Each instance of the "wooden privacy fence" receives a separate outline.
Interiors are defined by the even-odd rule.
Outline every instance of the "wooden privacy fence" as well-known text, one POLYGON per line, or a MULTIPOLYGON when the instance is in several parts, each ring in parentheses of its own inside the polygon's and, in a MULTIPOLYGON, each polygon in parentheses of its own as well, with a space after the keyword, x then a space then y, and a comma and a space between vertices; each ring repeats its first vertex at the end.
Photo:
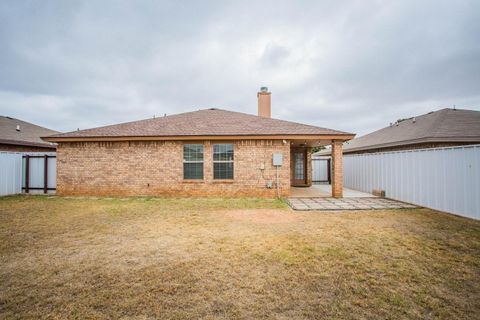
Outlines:
POLYGON ((56 153, 27 153, 5 152, 0 152, 0 195, 18 194, 23 192, 28 193, 50 193, 56 190, 56 153))

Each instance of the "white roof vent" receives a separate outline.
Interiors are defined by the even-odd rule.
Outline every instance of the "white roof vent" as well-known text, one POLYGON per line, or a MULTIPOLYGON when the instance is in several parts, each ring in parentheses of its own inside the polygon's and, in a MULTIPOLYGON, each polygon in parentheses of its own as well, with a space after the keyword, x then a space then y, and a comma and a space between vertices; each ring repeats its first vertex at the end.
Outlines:
POLYGON ((20 125, 17 125, 16 127, 16 131, 20 132, 21 130, 20 129, 20 125))

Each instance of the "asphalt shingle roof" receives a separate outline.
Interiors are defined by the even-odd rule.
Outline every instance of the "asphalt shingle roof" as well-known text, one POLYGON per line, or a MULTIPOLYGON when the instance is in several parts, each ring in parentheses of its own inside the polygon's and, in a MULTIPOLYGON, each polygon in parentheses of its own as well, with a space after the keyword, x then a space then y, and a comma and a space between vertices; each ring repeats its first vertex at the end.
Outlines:
POLYGON ((45 136, 60 133, 57 131, 51 130, 34 124, 17 119, 9 117, 4 116, 0 116, 0 143, 19 145, 35 146, 46 147, 55 147, 55 145, 48 143, 41 139, 42 136, 45 136), (19 125, 19 131, 16 130, 19 125))
MULTIPOLYGON (((480 111, 444 108, 440 110, 404 120, 368 134, 354 139, 344 144, 343 149, 345 153, 386 147, 406 145, 427 142, 480 142, 480 111)), ((318 155, 326 155, 330 152, 327 150, 316 153, 318 155)))
POLYGON ((256 116, 239 112, 235 112, 219 109, 206 109, 197 111, 137 121, 89 129, 54 135, 48 138, 122 137, 153 137, 158 136, 162 137, 181 136, 240 136, 263 135, 352 135, 352 134, 335 130, 281 120, 256 116))

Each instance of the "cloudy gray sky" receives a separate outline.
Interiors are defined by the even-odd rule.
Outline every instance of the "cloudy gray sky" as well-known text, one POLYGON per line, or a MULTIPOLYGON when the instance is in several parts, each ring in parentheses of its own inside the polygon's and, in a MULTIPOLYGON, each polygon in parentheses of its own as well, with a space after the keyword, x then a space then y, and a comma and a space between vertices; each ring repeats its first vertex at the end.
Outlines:
POLYGON ((61 131, 68 131, 205 108, 214 107, 257 114, 256 93, 260 86, 268 86, 272 92, 272 112, 274 117, 364 134, 382 127, 399 118, 417 115, 444 107, 453 107, 480 110, 480 1, 337 1, 44 1, 0 1, 0 114, 15 117, 61 131))

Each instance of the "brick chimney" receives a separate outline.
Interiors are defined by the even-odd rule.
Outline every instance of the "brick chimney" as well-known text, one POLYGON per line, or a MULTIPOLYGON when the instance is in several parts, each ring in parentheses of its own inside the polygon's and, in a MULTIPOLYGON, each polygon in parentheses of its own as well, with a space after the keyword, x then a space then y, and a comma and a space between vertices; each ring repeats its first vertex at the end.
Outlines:
POLYGON ((268 88, 266 87, 261 87, 260 92, 257 93, 258 103, 258 116, 271 118, 271 92, 268 92, 268 88))

